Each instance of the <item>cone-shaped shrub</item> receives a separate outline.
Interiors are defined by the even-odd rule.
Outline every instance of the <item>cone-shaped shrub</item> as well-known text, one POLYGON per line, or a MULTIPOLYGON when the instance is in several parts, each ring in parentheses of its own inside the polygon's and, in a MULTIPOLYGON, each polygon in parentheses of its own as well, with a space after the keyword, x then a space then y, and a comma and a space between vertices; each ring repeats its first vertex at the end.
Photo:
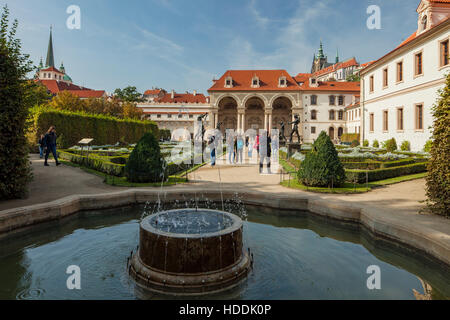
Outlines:
POLYGON ((314 187, 337 187, 345 182, 345 171, 338 157, 338 154, 328 135, 323 130, 315 142, 311 151, 306 156, 305 160, 301 163, 298 175, 299 181, 304 185, 314 187))
POLYGON ((440 93, 440 98, 437 103, 433 106, 432 112, 434 121, 433 126, 433 133, 430 154, 431 158, 428 164, 427 187, 428 205, 432 212, 449 217, 450 217, 450 125, 450 74, 447 78, 446 86, 440 93))
POLYGON ((129 182, 145 183, 148 182, 158 182, 165 178, 165 173, 166 165, 165 161, 161 156, 159 144, 155 137, 152 133, 146 133, 139 141, 130 155, 125 168, 125 174, 129 182))

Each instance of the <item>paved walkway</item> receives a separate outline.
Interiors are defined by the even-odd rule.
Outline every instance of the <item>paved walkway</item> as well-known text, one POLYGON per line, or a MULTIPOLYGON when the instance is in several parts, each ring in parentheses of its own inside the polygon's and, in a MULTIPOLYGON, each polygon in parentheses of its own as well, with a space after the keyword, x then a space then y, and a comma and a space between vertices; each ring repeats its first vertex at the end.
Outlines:
MULTIPOLYGON (((271 193, 290 193, 307 194, 313 198, 341 200, 352 203, 357 206, 374 206, 394 209, 399 212, 411 214, 418 214, 423 205, 420 201, 425 200, 425 179, 411 181, 379 188, 367 193, 351 195, 325 194, 319 194, 298 190, 291 189, 280 186, 280 174, 259 174, 258 166, 246 164, 241 166, 221 165, 214 167, 207 165, 189 174, 190 183, 166 188, 199 188, 231 190, 237 191, 241 190, 271 193)), ((82 195, 107 193, 113 191, 125 190, 128 188, 110 186, 103 183, 102 178, 87 173, 78 168, 62 165, 57 168, 53 162, 49 161, 51 167, 44 167, 43 162, 38 155, 31 155, 34 178, 29 187, 29 196, 25 199, 10 200, 0 202, 0 211, 13 208, 48 202, 71 195, 78 194, 82 195)))

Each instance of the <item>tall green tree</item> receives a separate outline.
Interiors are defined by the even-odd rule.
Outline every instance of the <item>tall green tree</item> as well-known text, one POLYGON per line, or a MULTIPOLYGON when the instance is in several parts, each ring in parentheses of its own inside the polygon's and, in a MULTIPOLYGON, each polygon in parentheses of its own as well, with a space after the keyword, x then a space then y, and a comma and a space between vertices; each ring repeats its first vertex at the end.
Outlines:
POLYGON ((323 131, 322 131, 316 141, 314 142, 312 150, 307 154, 304 161, 302 161, 298 172, 298 179, 303 185, 314 187, 337 187, 344 183, 346 177, 344 168, 339 159, 338 154, 329 136, 323 131))
POLYGON ((136 87, 132 86, 129 86, 123 89, 117 88, 114 92, 115 97, 118 98, 124 102, 139 102, 143 101, 142 96, 142 94, 138 92, 136 87))
POLYGON ((16 38, 16 31, 19 23, 15 19, 11 26, 9 20, 9 10, 7 6, 4 6, 1 11, 0 26, 0 199, 9 199, 21 197, 25 195, 27 182, 31 181, 31 170, 28 157, 28 149, 25 137, 25 129, 29 106, 28 85, 29 81, 26 79, 26 75, 34 69, 28 55, 21 53, 21 44, 20 40, 16 38))
POLYGON ((450 217, 450 76, 448 74, 445 88, 440 93, 440 98, 432 108, 432 112, 434 120, 433 127, 432 144, 430 152, 431 158, 428 164, 428 174, 426 180, 427 186, 428 206, 433 213, 450 217))

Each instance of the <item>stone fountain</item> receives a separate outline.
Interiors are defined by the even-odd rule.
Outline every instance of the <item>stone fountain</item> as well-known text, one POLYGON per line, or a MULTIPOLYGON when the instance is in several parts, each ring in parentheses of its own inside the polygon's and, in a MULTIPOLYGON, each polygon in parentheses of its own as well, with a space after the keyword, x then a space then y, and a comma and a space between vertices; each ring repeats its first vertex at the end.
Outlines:
POLYGON ((155 292, 179 295, 190 295, 207 294, 226 290, 238 285, 247 275, 252 265, 250 253, 243 249, 243 221, 237 216, 223 211, 193 208, 195 209, 179 209, 160 212, 143 219, 140 225, 140 238, 138 250, 132 255, 128 265, 129 273, 138 286, 155 292))

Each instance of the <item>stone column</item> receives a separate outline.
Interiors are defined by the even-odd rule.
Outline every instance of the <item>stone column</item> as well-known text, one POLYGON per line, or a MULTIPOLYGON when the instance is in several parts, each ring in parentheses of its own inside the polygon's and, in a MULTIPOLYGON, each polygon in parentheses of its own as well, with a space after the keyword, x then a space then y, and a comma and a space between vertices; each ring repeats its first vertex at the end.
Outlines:
POLYGON ((267 123, 268 115, 269 114, 265 113, 264 118, 264 130, 267 130, 267 123))
POLYGON ((269 120, 268 129, 269 132, 272 128, 272 115, 270 112, 269 116, 269 120))
POLYGON ((214 113, 214 122, 213 129, 215 129, 218 123, 218 113, 214 113))
POLYGON ((246 129, 245 126, 245 113, 243 113, 242 116, 242 129, 244 133, 246 129))
POLYGON ((236 130, 238 133, 241 127, 241 115, 239 112, 237 115, 237 125, 236 130))

